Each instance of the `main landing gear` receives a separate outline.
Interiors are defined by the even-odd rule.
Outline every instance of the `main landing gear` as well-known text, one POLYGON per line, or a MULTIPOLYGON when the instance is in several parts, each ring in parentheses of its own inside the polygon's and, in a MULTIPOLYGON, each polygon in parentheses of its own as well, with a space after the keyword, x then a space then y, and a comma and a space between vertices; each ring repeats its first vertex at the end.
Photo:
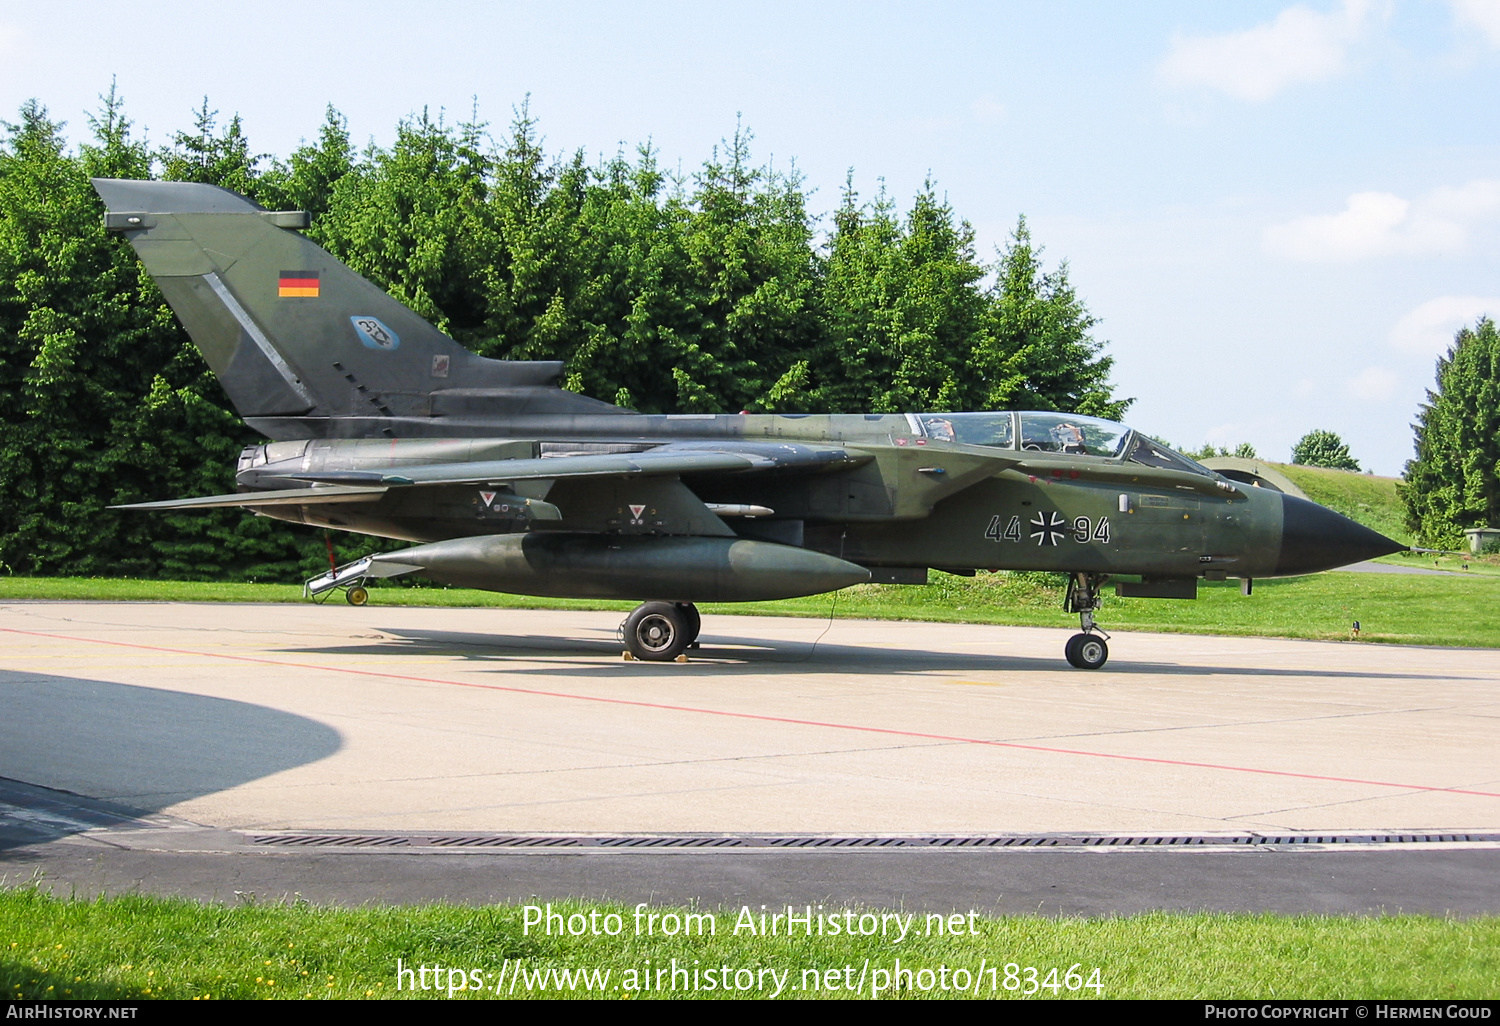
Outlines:
POLYGON ((647 661, 685 661, 685 649, 696 647, 701 625, 700 613, 692 603, 646 602, 635 609, 621 627, 627 657, 647 661))
POLYGON ((1101 605, 1100 591, 1107 575, 1079 572, 1070 577, 1065 603, 1066 612, 1079 614, 1082 633, 1073 636, 1066 644, 1065 655, 1071 666, 1083 669, 1097 669, 1103 666, 1108 658, 1107 634, 1096 624, 1093 614, 1101 605))

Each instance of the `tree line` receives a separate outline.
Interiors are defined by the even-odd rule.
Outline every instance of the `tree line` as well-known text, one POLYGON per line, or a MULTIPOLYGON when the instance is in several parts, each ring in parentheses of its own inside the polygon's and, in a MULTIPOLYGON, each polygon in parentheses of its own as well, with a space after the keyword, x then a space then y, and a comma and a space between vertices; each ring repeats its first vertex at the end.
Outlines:
POLYGON ((39 102, 26 103, 0 139, 0 562, 9 572, 255 580, 295 580, 327 560, 316 534, 232 510, 162 515, 114 514, 110 504, 229 491, 236 452, 258 438, 245 428, 126 243, 105 233, 91 176, 204 182, 247 194, 269 208, 308 210, 313 240, 474 351, 495 358, 563 360, 566 388, 645 412, 883 412, 1009 408, 1054 409, 1119 419, 1130 401, 1113 395, 1111 363, 1063 263, 1047 268, 1023 218, 992 261, 978 254, 974 232, 929 182, 900 210, 883 189, 867 201, 848 179, 831 216, 818 217, 799 175, 754 162, 749 132, 739 130, 692 174, 671 174, 649 146, 591 163, 583 152, 549 155, 525 106, 498 140, 475 118, 455 124, 425 114, 400 123, 390 147, 354 148, 344 119, 331 107, 315 139, 283 160, 254 152, 237 116, 223 125, 205 100, 191 128, 155 150, 133 136, 123 103, 111 89, 75 149, 39 102))

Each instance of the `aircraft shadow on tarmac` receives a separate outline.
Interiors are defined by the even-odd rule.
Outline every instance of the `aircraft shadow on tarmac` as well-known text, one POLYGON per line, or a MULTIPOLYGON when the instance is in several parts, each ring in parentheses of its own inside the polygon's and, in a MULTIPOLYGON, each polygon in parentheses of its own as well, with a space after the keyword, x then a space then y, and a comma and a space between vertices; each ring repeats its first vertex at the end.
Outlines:
MULTIPOLYGON (((858 646, 797 641, 770 642, 762 638, 742 638, 704 633, 701 648, 690 651, 688 666, 724 674, 764 674, 774 665, 784 665, 801 674, 876 672, 889 675, 922 674, 945 670, 971 672, 1053 672, 1084 682, 1114 674, 1143 674, 1194 677, 1257 676, 1399 680, 1441 680, 1472 679, 1447 673, 1435 674, 1269 667, 1189 665, 1116 659, 1101 671, 1074 671, 1057 658, 940 651, 932 649, 858 646)), ((509 674, 591 678, 614 677, 632 679, 645 674, 679 672, 679 664, 621 661, 622 646, 612 631, 596 631, 605 637, 586 638, 444 631, 380 627, 390 640, 357 646, 320 646, 285 650, 302 654, 446 656, 472 662, 546 661, 545 667, 499 667, 509 674)))
POLYGON ((0 698, 7 712, 0 720, 0 777, 105 800, 85 804, 96 813, 51 809, 45 801, 28 801, 25 788, 0 788, 0 849, 52 840, 118 819, 158 812, 174 803, 216 792, 333 755, 343 744, 336 730, 300 716, 244 702, 82 678, 0 671, 0 698))

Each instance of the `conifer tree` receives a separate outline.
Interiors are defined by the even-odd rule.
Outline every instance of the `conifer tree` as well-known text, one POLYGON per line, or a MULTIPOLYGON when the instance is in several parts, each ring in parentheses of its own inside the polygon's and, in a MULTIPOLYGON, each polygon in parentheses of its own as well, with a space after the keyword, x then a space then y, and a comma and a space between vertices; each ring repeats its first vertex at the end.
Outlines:
POLYGON ((1108 378, 1114 359, 1102 355, 1104 345, 1089 334, 1098 321, 1087 309, 1071 284, 1066 260, 1049 272, 1042 269, 1041 250, 1034 247, 1024 216, 1020 218, 999 263, 991 313, 995 348, 980 354, 980 367, 987 383, 986 407, 1061 410, 1119 420, 1133 400, 1114 398, 1108 378))
MULTIPOLYGON (((201 579, 286 577, 311 556, 312 535, 284 531, 237 511, 151 517, 108 510, 109 505, 178 495, 219 493, 233 488, 233 460, 242 445, 255 438, 229 407, 224 394, 129 247, 102 229, 103 208, 88 179, 97 176, 145 178, 152 172, 153 155, 132 139, 122 102, 112 88, 91 124, 94 139, 69 156, 60 129, 39 103, 27 103, 0 143, 0 564, 23 573, 109 573, 201 579)), ((201 120, 193 153, 248 154, 235 130, 215 138, 211 120, 201 120)), ((179 170, 211 181, 216 168, 233 178, 250 166, 242 159, 182 159, 179 170)))
POLYGON ((1406 506, 1406 526, 1428 545, 1455 548, 1464 542, 1463 528, 1500 525, 1500 336, 1493 321, 1486 317, 1458 332, 1450 349, 1436 364, 1436 390, 1430 390, 1414 426, 1416 455, 1405 467, 1404 483, 1397 488, 1406 506))

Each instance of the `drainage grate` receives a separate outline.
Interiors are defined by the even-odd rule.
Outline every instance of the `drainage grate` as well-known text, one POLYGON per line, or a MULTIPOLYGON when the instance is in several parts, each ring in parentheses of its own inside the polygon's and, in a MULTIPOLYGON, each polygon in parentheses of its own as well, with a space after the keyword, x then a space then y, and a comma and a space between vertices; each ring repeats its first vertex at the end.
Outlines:
POLYGON ((1116 848, 1269 847, 1457 843, 1500 844, 1500 833, 1300 834, 1266 835, 1037 835, 909 837, 891 836, 834 837, 806 835, 784 836, 685 836, 663 835, 612 836, 554 836, 422 833, 418 834, 334 834, 267 833, 250 835, 251 844, 286 847, 367 849, 398 848, 481 849, 591 849, 632 850, 737 849, 826 850, 921 850, 991 848, 1116 848))
POLYGON ((1087 839, 1070 836, 1005 836, 1003 837, 943 837, 926 839, 924 843, 930 847, 1036 847, 1085 844, 1087 839))
POLYGON ((1293 835, 1174 836, 1125 836, 1080 838, 1075 843, 1097 847, 1130 846, 1184 846, 1219 845, 1266 846, 1363 844, 1488 843, 1500 842, 1500 833, 1469 834, 1450 833, 1433 834, 1293 835))
POLYGON ((406 846, 411 843, 409 838, 397 836, 341 835, 267 835, 252 837, 252 843, 287 846, 322 847, 385 847, 406 846))
POLYGON ((908 846, 913 844, 922 845, 926 841, 895 837, 809 837, 805 836, 769 838, 764 841, 765 846, 782 848, 872 848, 908 846))
POLYGON ((594 839, 596 844, 601 847, 624 848, 667 847, 679 848, 730 847, 743 847, 750 843, 746 839, 731 837, 623 837, 594 839))
POLYGON ((578 846, 581 842, 577 838, 563 837, 555 837, 471 835, 469 836, 436 836, 423 839, 411 837, 410 844, 417 845, 439 847, 514 847, 518 848, 578 846))

